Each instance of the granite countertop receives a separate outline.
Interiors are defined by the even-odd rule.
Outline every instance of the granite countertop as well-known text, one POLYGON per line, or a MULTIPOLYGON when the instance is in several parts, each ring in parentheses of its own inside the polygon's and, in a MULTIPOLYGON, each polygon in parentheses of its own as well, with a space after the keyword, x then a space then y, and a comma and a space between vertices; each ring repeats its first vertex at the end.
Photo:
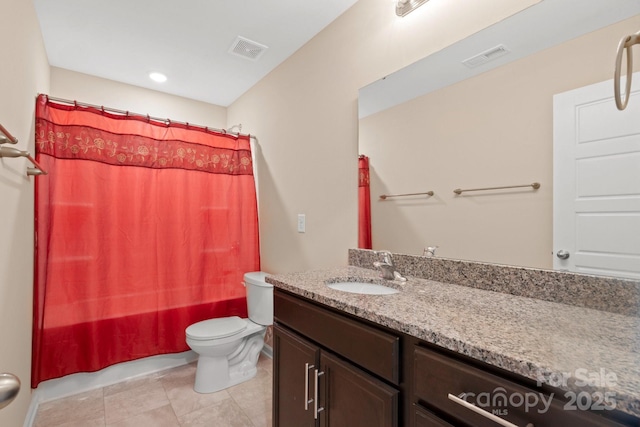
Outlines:
POLYGON ((268 276, 266 280, 276 287, 390 328, 534 380, 573 392, 608 392, 615 402, 617 410, 640 417, 640 318, 575 306, 410 277, 407 282, 383 282, 399 289, 400 293, 389 295, 363 295, 334 290, 326 286, 328 280, 355 278, 376 283, 383 283, 375 270, 350 266, 324 270, 268 276), (577 380, 587 377, 599 380, 594 384, 586 385, 577 380))

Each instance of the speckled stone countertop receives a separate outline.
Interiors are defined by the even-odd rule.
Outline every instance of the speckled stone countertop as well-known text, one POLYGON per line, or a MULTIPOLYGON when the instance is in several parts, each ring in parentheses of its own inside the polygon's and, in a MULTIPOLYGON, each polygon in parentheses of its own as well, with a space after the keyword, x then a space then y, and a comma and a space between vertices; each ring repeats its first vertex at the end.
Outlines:
POLYGON ((401 291, 392 295, 363 295, 334 290, 326 286, 327 282, 354 278, 375 283, 383 283, 376 271, 358 267, 350 266, 325 270, 267 276, 267 281, 276 287, 390 328, 534 380, 540 381, 567 391, 592 393, 597 391, 613 393, 617 409, 640 418, 640 318, 588 308, 552 302, 544 300, 412 277, 406 282, 383 282, 401 291), (607 383, 586 386, 576 381, 576 376, 599 376, 603 373, 609 377, 607 383))
MULTIPOLYGON (((432 257, 426 257, 403 254, 392 254, 396 269, 404 275, 492 291, 595 309, 614 313, 640 317, 640 280, 596 276, 549 270, 493 264, 489 263, 432 257)), ((379 256, 374 251, 361 249, 349 249, 349 265, 367 268, 371 268, 373 262, 379 260, 379 256)))

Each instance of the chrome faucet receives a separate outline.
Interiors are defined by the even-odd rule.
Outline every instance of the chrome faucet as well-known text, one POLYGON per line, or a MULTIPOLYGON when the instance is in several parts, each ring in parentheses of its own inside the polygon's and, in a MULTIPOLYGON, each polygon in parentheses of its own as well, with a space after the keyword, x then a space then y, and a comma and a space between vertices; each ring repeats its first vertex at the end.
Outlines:
POLYGON ((424 248, 423 255, 423 256, 428 257, 434 257, 436 256, 435 253, 438 246, 432 246, 424 248))
POLYGON ((375 261, 373 264, 374 267, 380 270, 382 278, 386 280, 397 280, 406 281, 407 279, 401 275, 398 271, 395 270, 395 266, 393 260, 392 254, 388 251, 375 251, 374 253, 379 256, 382 255, 382 261, 375 261))

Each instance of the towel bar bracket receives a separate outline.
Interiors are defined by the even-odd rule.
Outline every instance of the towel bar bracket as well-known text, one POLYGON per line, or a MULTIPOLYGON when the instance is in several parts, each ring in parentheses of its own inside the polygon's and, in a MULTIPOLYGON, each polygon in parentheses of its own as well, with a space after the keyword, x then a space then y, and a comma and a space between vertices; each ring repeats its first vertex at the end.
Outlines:
POLYGON ((45 175, 47 174, 34 158, 26 151, 22 151, 12 147, 0 147, 0 159, 5 157, 10 158, 25 157, 33 164, 34 168, 27 168, 27 176, 45 175))

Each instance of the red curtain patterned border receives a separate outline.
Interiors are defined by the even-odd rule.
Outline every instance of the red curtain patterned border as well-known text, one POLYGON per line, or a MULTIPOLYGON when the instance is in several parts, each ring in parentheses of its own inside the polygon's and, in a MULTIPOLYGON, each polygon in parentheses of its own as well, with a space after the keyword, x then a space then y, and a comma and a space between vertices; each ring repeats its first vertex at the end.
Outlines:
POLYGON ((147 116, 132 114, 116 114, 90 106, 60 104, 49 100, 48 95, 40 94, 36 101, 36 153, 63 159, 82 159, 122 166, 135 166, 159 169, 176 169, 195 170, 218 174, 241 175, 253 175, 250 137, 246 135, 234 135, 215 131, 207 128, 181 123, 154 120, 147 116))
POLYGON ((60 125, 41 119, 36 119, 36 145, 39 153, 62 159, 80 159, 97 161, 114 165, 136 166, 154 168, 175 168, 236 175, 253 175, 253 170, 250 150, 219 148, 176 140, 161 141, 138 135, 120 135, 86 126, 72 125, 60 125))

